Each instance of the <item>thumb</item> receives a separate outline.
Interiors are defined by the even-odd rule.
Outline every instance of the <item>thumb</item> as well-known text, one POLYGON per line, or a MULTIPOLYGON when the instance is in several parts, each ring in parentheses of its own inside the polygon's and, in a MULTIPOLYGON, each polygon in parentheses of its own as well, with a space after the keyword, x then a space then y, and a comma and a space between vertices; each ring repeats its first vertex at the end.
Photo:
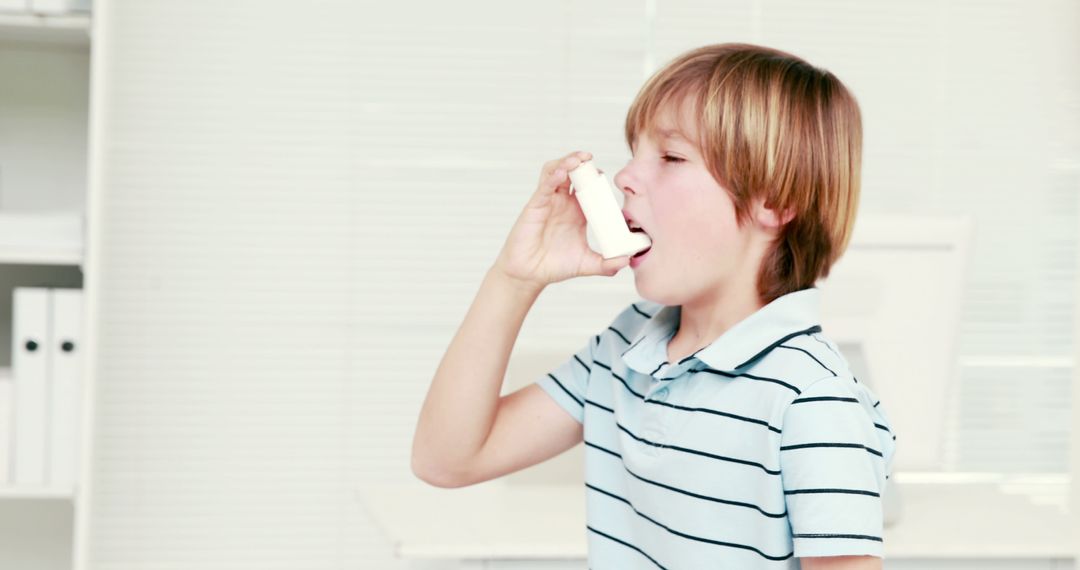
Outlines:
POLYGON ((614 276, 622 269, 629 265, 630 256, 624 256, 608 259, 604 259, 600 254, 596 254, 597 261, 599 262, 599 266, 597 269, 596 274, 609 276, 614 276))

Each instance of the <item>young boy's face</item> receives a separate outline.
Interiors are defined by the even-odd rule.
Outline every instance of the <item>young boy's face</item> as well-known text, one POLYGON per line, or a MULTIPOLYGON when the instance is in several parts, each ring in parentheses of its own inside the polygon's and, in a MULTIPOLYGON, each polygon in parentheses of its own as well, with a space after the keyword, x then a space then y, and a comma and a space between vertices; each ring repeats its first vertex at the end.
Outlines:
POLYGON ((670 105, 656 116, 654 130, 640 133, 632 148, 633 159, 613 178, 617 187, 624 192, 624 215, 643 229, 652 241, 652 249, 642 258, 635 261, 634 273, 637 290, 644 298, 667 305, 680 305, 693 301, 708 302, 734 287, 754 287, 762 253, 755 225, 748 222, 742 229, 736 224, 735 209, 728 193, 711 175, 696 144, 698 136, 693 118, 686 113, 688 105, 680 105, 682 116, 677 118, 670 105))

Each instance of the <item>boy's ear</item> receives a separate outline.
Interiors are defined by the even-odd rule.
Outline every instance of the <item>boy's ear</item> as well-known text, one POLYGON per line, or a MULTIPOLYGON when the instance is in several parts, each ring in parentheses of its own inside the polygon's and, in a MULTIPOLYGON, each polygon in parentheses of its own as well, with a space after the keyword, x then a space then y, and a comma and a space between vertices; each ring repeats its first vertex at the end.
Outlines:
POLYGON ((759 223, 766 227, 777 229, 785 225, 792 220, 795 214, 794 209, 789 209, 781 211, 766 207, 763 200, 755 200, 755 216, 759 223))

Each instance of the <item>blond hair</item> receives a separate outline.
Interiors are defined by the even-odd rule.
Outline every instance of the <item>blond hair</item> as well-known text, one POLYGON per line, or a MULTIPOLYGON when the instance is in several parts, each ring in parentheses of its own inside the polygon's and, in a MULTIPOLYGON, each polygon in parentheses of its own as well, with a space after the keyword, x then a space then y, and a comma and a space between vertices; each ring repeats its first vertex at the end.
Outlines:
POLYGON ((824 278, 848 245, 859 201, 862 132, 860 110, 854 97, 834 75, 788 53, 760 46, 730 43, 703 46, 680 55, 646 81, 628 111, 625 129, 627 144, 632 147, 639 132, 652 130, 657 113, 669 103, 691 103, 692 117, 699 117, 697 143, 710 174, 730 193, 740 227, 749 219, 752 200, 763 199, 766 207, 794 214, 762 261, 757 280, 758 293, 766 303, 784 294, 813 286, 819 278, 824 278))

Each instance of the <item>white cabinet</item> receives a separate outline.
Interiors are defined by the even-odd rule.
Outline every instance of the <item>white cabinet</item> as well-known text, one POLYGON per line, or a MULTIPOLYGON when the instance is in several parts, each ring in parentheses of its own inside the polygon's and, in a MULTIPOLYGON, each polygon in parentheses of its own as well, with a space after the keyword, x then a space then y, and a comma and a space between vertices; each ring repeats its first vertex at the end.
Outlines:
MULTIPOLYGON (((18 483, 13 443, 16 414, 13 371, 14 318, 13 291, 20 287, 82 289, 86 219, 91 41, 88 2, 50 1, 45 3, 29 1, 0 4, 0 165, 0 398, 0 420, 3 424, 0 469, 0 567, 30 570, 72 569, 75 512, 79 498, 78 465, 67 471, 77 477, 60 481, 45 474, 39 484, 18 483)), ((80 433, 84 421, 80 406, 71 403, 58 424, 80 433)), ((40 454, 47 466, 58 461, 48 451, 57 444, 49 439, 54 427, 50 422, 42 438, 40 454)), ((82 355, 81 345, 71 349, 82 355)))

